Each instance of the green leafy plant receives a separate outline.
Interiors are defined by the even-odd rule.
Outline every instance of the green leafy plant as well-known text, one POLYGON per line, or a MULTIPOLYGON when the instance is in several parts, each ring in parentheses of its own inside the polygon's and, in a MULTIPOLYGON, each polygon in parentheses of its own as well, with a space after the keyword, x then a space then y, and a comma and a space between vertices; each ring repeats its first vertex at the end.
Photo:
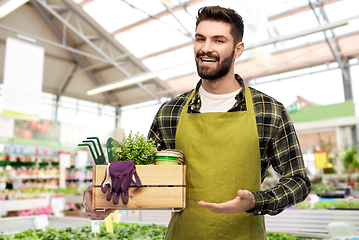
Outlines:
POLYGON ((348 170, 350 176, 352 174, 355 168, 359 168, 359 154, 358 147, 354 145, 352 146, 347 148, 344 153, 342 157, 343 163, 345 168, 348 170))
POLYGON ((344 200, 340 200, 335 203, 335 208, 346 209, 359 209, 359 202, 355 201, 348 201, 344 200))
POLYGON ((125 135, 122 142, 113 142, 113 147, 108 150, 112 152, 115 161, 120 161, 135 160, 136 165, 146 165, 150 164, 154 162, 155 156, 157 151, 157 147, 152 139, 147 139, 144 135, 140 135, 138 132, 134 135, 131 130, 127 137, 125 135))
POLYGON ((284 233, 267 233, 267 236, 268 240, 297 240, 301 239, 299 237, 284 233))
POLYGON ((320 183, 312 183, 312 190, 315 194, 320 195, 325 193, 330 192, 334 189, 333 188, 330 184, 326 184, 322 182, 318 182, 320 183))
POLYGON ((311 203, 307 201, 306 201, 299 203, 295 205, 295 209, 307 209, 311 208, 311 203))
MULTIPOLYGON (((114 233, 107 233, 104 223, 100 224, 100 233, 93 234, 90 226, 72 228, 68 227, 62 229, 46 228, 45 231, 40 229, 38 230, 31 229, 13 234, 0 234, 0 240, 27 239, 59 239, 70 240, 74 239, 79 240, 105 239, 128 240, 136 239, 137 240, 162 240, 168 227, 154 224, 149 224, 149 225, 134 223, 114 223, 113 226, 114 233)), ((271 240, 299 240, 299 237, 283 233, 267 233, 268 239, 271 240)))
POLYGON ((315 205, 313 207, 316 209, 320 210, 320 209, 324 210, 327 209, 331 209, 335 207, 335 203, 332 201, 320 201, 313 204, 315 205))

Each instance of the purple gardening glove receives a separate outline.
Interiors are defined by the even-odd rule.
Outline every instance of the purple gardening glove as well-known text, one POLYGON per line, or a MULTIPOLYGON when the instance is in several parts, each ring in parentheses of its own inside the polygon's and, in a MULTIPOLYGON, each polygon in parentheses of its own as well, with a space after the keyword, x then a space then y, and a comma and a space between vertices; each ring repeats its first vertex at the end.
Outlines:
POLYGON ((112 186, 112 180, 109 174, 109 168, 110 164, 108 164, 106 170, 105 177, 101 185, 101 189, 103 193, 106 193, 108 188, 109 190, 106 200, 107 198, 107 201, 109 201, 111 200, 113 191, 112 186))
POLYGON ((109 174, 106 173, 105 178, 101 187, 102 191, 105 193, 109 187, 110 190, 107 196, 107 199, 109 202, 113 194, 113 202, 116 206, 119 200, 120 194, 122 199, 123 204, 127 204, 129 199, 128 189, 132 181, 137 187, 141 187, 141 182, 139 177, 136 171, 135 163, 134 159, 129 161, 123 161, 113 162, 109 164, 108 171, 109 174), (108 174, 111 180, 106 180, 108 174))

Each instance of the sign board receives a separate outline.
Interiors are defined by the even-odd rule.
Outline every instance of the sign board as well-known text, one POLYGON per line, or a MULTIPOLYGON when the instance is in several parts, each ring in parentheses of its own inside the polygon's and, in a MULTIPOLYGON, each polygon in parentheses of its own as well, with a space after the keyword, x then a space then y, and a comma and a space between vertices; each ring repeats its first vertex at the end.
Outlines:
POLYGON ((40 108, 43 79, 44 59, 44 55, 45 51, 44 48, 30 43, 13 38, 8 37, 6 41, 4 73, 4 92, 3 115, 23 119, 39 121, 40 108))
POLYGON ((314 152, 315 160, 315 164, 316 168, 327 168, 328 166, 328 159, 327 152, 324 150, 320 151, 316 151, 314 152))

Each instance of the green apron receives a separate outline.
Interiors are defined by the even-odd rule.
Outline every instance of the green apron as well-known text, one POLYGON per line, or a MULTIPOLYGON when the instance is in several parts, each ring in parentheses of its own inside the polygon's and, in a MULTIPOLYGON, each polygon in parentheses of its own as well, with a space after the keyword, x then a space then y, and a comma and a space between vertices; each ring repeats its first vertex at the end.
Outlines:
POLYGON ((173 240, 195 240, 199 239, 232 240, 236 239, 255 240, 267 239, 264 221, 264 216, 254 216, 245 212, 230 214, 222 214, 214 213, 197 204, 200 200, 217 203, 225 202, 235 198, 239 189, 251 191, 251 192, 260 190, 261 180, 261 168, 259 142, 257 129, 251 94, 249 88, 245 86, 245 95, 247 111, 227 112, 187 113, 188 104, 193 96, 193 91, 182 111, 176 133, 176 148, 185 152, 185 163, 187 167, 186 179, 187 183, 186 208, 181 212, 173 212, 171 218, 165 238, 173 240))

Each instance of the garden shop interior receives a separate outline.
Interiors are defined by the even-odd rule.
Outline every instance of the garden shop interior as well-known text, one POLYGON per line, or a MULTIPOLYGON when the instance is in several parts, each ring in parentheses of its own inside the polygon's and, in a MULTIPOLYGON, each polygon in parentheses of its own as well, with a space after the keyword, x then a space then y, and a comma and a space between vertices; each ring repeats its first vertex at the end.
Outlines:
MULTIPOLYGON (((217 5, 237 11, 244 19, 243 54, 234 61, 234 71, 242 77, 245 85, 268 94, 284 106, 295 128, 300 145, 306 172, 311 182, 311 191, 306 200, 288 208, 276 216, 264 215, 268 239, 359 239, 359 12, 359 0, 242 0, 3 0, 0 3, 0 225, 0 238, 33 229, 43 230, 82 227, 92 232, 101 231, 114 233, 123 227, 136 228, 132 224, 157 225, 151 229, 161 236, 177 206, 154 209, 133 208, 117 210, 103 221, 92 221, 87 217, 82 203, 84 190, 91 184, 100 191, 100 183, 95 187, 96 161, 102 161, 101 155, 106 163, 110 157, 108 139, 113 139, 120 145, 132 137, 146 149, 146 139, 158 109, 167 101, 196 87, 199 77, 193 52, 196 39, 196 17, 201 7, 217 5)), ((172 174, 179 174, 180 183, 157 183, 161 185, 178 187, 182 198, 180 208, 185 208, 186 184, 186 164, 172 174)), ((270 167, 260 189, 272 188, 279 180, 279 175, 270 167)), ((162 186, 152 191, 165 191, 162 186)), ((139 178, 142 170, 138 167, 139 178)), ((169 157, 178 157, 177 153, 169 157)))

